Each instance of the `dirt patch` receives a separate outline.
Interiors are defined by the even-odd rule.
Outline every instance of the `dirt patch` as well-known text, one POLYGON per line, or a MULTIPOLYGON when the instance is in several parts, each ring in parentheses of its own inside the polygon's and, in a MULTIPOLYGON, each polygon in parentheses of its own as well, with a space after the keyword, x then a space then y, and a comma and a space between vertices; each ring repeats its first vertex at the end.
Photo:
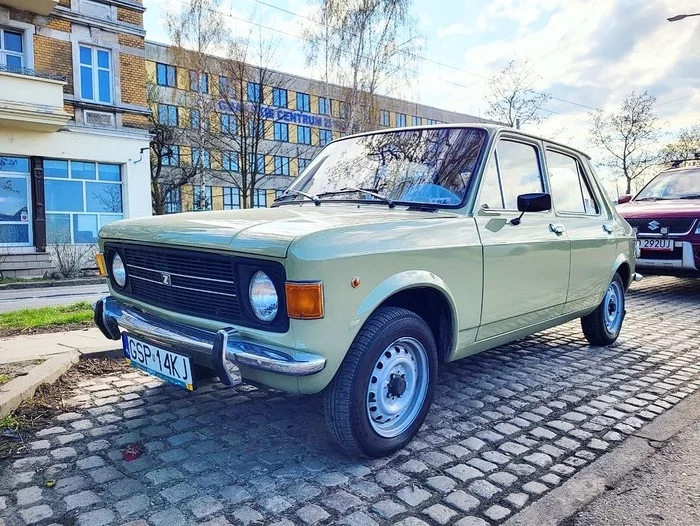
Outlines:
POLYGON ((0 338, 24 335, 41 334, 81 330, 86 330, 84 329, 95 327, 95 323, 91 320, 86 322, 65 324, 35 328, 19 329, 8 329, 0 328, 0 338))
POLYGON ((35 360, 9 363, 5 364, 0 364, 0 390, 2 390, 2 386, 15 378, 27 375, 32 368, 43 363, 44 360, 35 360))
POLYGON ((72 406, 67 403, 68 399, 75 395, 79 382, 106 375, 134 371, 123 359, 100 358, 82 360, 63 375, 53 384, 45 384, 38 387, 34 397, 23 402, 14 412, 0 420, 0 461, 9 458, 17 458, 23 456, 28 450, 28 443, 35 440, 34 436, 37 431, 50 425, 53 417, 70 410, 72 406))

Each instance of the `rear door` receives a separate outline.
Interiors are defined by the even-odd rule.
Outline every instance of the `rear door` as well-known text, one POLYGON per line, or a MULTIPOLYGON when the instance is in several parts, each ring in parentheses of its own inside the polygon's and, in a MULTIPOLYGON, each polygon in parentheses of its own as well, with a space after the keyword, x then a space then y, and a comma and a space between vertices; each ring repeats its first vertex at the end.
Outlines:
POLYGON ((606 286, 615 250, 615 238, 612 222, 595 192, 591 177, 576 154, 559 148, 548 147, 546 151, 547 172, 549 176, 553 205, 558 222, 564 226, 571 245, 571 266, 565 312, 573 312, 597 305, 606 286))
POLYGON ((491 155, 482 178, 474 215, 483 247, 483 298, 481 323, 476 340, 483 340, 551 319, 561 314, 566 298, 569 279, 570 251, 568 238, 564 232, 559 231, 553 211, 526 213, 516 226, 509 221, 521 215, 517 210, 517 196, 526 193, 548 191, 544 170, 543 153, 540 142, 517 136, 504 136, 498 140, 495 150, 491 155))

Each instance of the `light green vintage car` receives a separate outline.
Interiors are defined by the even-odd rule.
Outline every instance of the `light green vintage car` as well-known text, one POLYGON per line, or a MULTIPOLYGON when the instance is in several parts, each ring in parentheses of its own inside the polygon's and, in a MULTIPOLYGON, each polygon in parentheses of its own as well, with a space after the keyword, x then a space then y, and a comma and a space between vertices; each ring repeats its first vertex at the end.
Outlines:
POLYGON ((584 335, 593 346, 612 344, 619 335, 625 312, 625 292, 635 275, 635 237, 631 228, 615 211, 595 177, 588 157, 574 149, 503 127, 465 124, 396 129, 345 137, 329 144, 269 209, 201 212, 119 221, 101 229, 99 261, 109 276, 111 294, 95 304, 95 321, 107 338, 122 340, 127 359, 136 366, 188 389, 195 389, 200 372, 213 369, 225 385, 243 381, 297 393, 325 392, 325 408, 329 429, 345 451, 355 455, 382 456, 405 446, 417 432, 431 405, 440 363, 459 359, 580 317, 584 335))

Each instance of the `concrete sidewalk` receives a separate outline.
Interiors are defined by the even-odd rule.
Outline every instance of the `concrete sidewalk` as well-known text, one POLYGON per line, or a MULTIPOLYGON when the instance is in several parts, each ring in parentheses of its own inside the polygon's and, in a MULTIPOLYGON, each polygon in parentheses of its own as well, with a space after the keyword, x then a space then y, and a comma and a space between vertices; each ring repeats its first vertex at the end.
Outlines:
POLYGON ((0 290, 0 312, 6 312, 19 309, 30 308, 36 308, 48 306, 66 305, 81 301, 94 302, 108 293, 108 287, 106 283, 95 285, 78 285, 62 287, 50 287, 0 290))

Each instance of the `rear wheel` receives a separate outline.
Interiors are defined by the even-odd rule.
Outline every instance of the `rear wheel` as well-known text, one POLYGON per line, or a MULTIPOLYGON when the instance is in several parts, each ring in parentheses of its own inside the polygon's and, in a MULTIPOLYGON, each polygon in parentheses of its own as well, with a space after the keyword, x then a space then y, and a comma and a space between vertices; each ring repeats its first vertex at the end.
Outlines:
POLYGON ((625 304, 624 287, 620 274, 616 274, 610 284, 600 305, 590 314, 581 318, 581 323, 584 334, 586 338, 592 345, 605 346, 614 343, 618 337, 621 329, 625 313, 625 304))
POLYGON ((325 393, 325 410, 327 423, 332 434, 346 453, 360 456, 377 457, 389 454, 403 447, 413 438, 424 421, 432 401, 437 372, 437 349, 432 333, 424 320, 412 312, 402 308, 388 307, 379 310, 368 320, 355 339, 333 381, 325 393))

